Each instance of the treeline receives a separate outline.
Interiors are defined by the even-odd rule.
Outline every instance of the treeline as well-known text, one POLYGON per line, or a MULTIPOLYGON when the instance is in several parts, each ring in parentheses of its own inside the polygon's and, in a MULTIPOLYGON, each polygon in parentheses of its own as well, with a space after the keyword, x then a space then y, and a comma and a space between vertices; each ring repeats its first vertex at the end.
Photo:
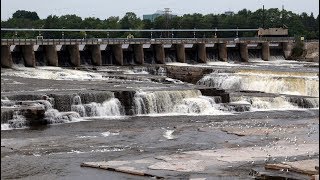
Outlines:
MULTIPOLYGON (((65 15, 61 16, 51 15, 44 19, 40 19, 36 12, 20 10, 16 11, 11 18, 6 21, 1 21, 1 28, 18 28, 71 29, 174 29, 202 29, 249 28, 254 28, 287 27, 289 30, 289 36, 303 36, 307 39, 319 39, 319 15, 315 18, 311 12, 310 16, 306 13, 297 14, 290 11, 282 10, 274 8, 262 10, 261 8, 253 12, 249 10, 244 9, 232 15, 220 14, 211 14, 203 15, 198 13, 190 14, 186 14, 182 16, 174 16, 170 17, 160 16, 153 23, 149 20, 141 20, 134 12, 127 12, 121 20, 118 16, 111 16, 104 20, 93 17, 84 18, 74 15, 65 15)), ((126 37, 130 33, 120 32, 45 32, 41 32, 41 35, 45 38, 107 38, 126 37)), ((0 32, 2 38, 35 38, 40 32, 0 32)), ((173 37, 194 37, 194 32, 175 32, 173 37)), ((153 32, 152 35, 154 38, 159 37, 172 37, 171 33, 153 32)), ((218 32, 217 37, 235 37, 235 32, 218 32)), ((211 32, 200 32, 195 34, 196 37, 212 37, 215 35, 211 32)), ((152 37, 150 32, 131 33, 136 37, 152 37)), ((239 32, 239 36, 255 36, 256 34, 252 32, 239 32)))

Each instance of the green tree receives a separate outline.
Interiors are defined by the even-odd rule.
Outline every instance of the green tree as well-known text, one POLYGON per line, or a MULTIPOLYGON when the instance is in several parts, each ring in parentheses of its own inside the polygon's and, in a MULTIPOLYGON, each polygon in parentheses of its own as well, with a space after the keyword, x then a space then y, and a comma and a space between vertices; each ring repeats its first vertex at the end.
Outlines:
POLYGON ((38 20, 40 19, 37 13, 36 12, 32 12, 23 10, 19 10, 14 13, 13 14, 12 18, 20 18, 34 20, 38 20))

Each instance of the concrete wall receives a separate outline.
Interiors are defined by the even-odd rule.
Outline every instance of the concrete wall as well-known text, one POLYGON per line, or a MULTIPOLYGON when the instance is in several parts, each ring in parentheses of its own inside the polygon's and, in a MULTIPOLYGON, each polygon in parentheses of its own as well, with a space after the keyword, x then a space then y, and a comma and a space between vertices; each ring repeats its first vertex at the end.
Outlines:
POLYGON ((114 44, 116 45, 111 45, 111 47, 114 57, 116 64, 117 65, 121 65, 125 64, 123 62, 123 56, 122 45, 120 44, 114 44))
POLYGON ((67 45, 67 49, 70 55, 70 59, 73 66, 78 67, 80 66, 80 57, 79 46, 77 45, 67 45))
POLYGON ((268 61, 270 58, 270 53, 269 42, 264 42, 266 43, 262 43, 262 60, 268 61))
POLYGON ((144 54, 143 45, 141 44, 134 44, 133 46, 134 54, 134 58, 136 63, 142 65, 144 64, 144 54))
POLYGON ((58 66, 58 56, 57 52, 56 47, 55 45, 44 45, 43 47, 44 49, 45 57, 47 61, 47 65, 52 66, 58 66))
POLYGON ((156 44, 154 45, 155 53, 155 59, 157 63, 161 64, 165 64, 165 53, 163 44, 156 44))
POLYGON ((10 45, 1 45, 1 67, 10 68, 12 67, 13 63, 13 62, 10 50, 10 45))
POLYGON ((218 46, 219 54, 218 52, 219 56, 219 60, 221 61, 225 61, 226 63, 227 59, 227 50, 226 43, 219 43, 218 46))
POLYGON ((274 36, 278 35, 279 37, 279 35, 284 36, 288 35, 288 29, 278 28, 269 28, 267 29, 259 28, 258 33, 259 36, 274 36))
POLYGON ((35 67, 36 64, 35 59, 35 53, 33 47, 33 45, 21 45, 21 49, 24 60, 25 66, 28 67, 35 67))
MULTIPOLYGON (((36 64, 35 53, 32 45, 17 45, 17 49, 21 49, 22 56, 26 67, 34 67, 36 64)), ((47 64, 47 65, 56 66, 60 63, 58 60, 58 54, 55 45, 42 45, 44 51, 43 51, 47 64)), ((79 47, 79 45, 65 45, 66 50, 69 52, 64 55, 68 54, 71 61, 71 65, 77 67, 81 65, 79 47)), ((117 44, 113 45, 110 45, 113 57, 113 64, 118 65, 124 65, 124 54, 121 44, 117 44)), ((154 53, 155 62, 158 64, 164 64, 166 56, 164 46, 163 44, 151 44, 151 49, 154 53)), ((2 67, 12 67, 13 61, 10 50, 10 46, 1 45, 1 63, 2 67)), ((86 45, 91 54, 92 60, 92 64, 98 66, 102 65, 102 61, 100 45, 86 45)), ((193 55, 196 56, 195 52, 198 57, 192 57, 193 61, 198 59, 198 63, 206 63, 207 59, 206 47, 205 43, 200 43, 196 45, 196 51, 192 51, 193 55)), ((144 49, 142 44, 133 44, 132 46, 134 55, 134 59, 137 64, 144 64, 145 59, 144 58, 144 49)), ((312 45, 306 43, 305 51, 306 51, 305 57, 309 59, 319 59, 319 52, 318 41, 316 45, 312 45), (310 51, 311 47, 316 50, 310 51)), ((184 44, 174 44, 172 48, 175 48, 177 61, 182 63, 186 63, 186 51, 184 44)), ((218 43, 218 50, 219 60, 227 62, 228 50, 226 43, 218 43)), ((241 60, 243 62, 248 62, 249 58, 248 51, 248 47, 247 43, 238 43, 241 60)), ((270 51, 269 42, 265 42, 261 44, 262 59, 266 61, 270 59, 270 51)), ((290 58, 293 43, 280 43, 286 59, 290 58)), ((187 55, 190 53, 188 48, 187 55)))
POLYGON ((243 62, 248 62, 249 58, 248 51, 247 43, 240 43, 239 45, 241 60, 243 62))
POLYGON ((92 59, 92 64, 97 66, 101 66, 102 65, 102 61, 101 54, 100 45, 89 45, 88 47, 90 51, 92 59))
POLYGON ((178 62, 185 63, 186 61, 185 52, 185 48, 184 44, 176 44, 175 48, 176 46, 177 60, 178 62))
POLYGON ((198 45, 197 43, 198 56, 199 62, 202 63, 206 63, 207 59, 206 47, 204 43, 199 43, 198 45))

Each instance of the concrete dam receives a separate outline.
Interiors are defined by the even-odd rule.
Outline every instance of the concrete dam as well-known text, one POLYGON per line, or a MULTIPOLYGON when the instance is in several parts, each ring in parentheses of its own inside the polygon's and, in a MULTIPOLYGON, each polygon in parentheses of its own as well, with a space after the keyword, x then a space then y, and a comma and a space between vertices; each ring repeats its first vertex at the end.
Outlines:
POLYGON ((251 58, 268 61, 274 56, 280 57, 286 60, 290 55, 294 40, 290 37, 253 37, 251 38, 158 38, 154 39, 144 38, 137 38, 129 39, 125 38, 85 39, 1 39, 1 66, 10 68, 15 64, 22 64, 27 67, 44 66, 77 67, 84 65, 93 65, 97 66, 110 65, 132 65, 155 64, 164 64, 168 62, 176 62, 192 64, 201 63, 205 63, 209 61, 224 61, 247 62, 251 58))

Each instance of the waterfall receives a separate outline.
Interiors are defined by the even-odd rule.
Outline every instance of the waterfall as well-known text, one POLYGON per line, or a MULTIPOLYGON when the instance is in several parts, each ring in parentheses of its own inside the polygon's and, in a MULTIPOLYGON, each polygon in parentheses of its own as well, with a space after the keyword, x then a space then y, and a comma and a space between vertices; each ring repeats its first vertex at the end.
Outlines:
POLYGON ((71 106, 71 111, 76 111, 74 112, 80 113, 78 114, 82 117, 85 117, 86 115, 86 111, 84 106, 81 102, 81 99, 79 95, 77 95, 73 97, 73 102, 71 106))
POLYGON ((241 61, 240 52, 238 49, 237 49, 232 48, 228 49, 227 53, 227 57, 228 61, 232 61, 239 62, 241 61))
POLYGON ((174 50, 169 49, 165 48, 165 62, 168 63, 173 62, 177 62, 176 53, 174 50))
POLYGON ((233 98, 232 102, 233 101, 242 101, 247 102, 251 104, 251 110, 271 110, 290 109, 295 109, 299 108, 298 106, 290 102, 289 101, 286 97, 282 96, 276 97, 249 97, 245 96, 247 97, 243 97, 233 98))
POLYGON ((248 52, 249 60, 261 60, 262 56, 261 51, 260 49, 248 49, 248 52))
POLYGON ((122 106, 120 102, 117 98, 111 98, 101 103, 92 102, 87 104, 82 104, 81 99, 79 95, 77 95, 73 97, 73 103, 71 106, 71 110, 77 112, 81 117, 85 117, 104 116, 119 116, 123 114, 122 106))
MULTIPOLYGON (((54 102, 54 99, 52 98, 48 98, 48 100, 37 100, 37 102, 40 102, 45 108, 45 116, 44 118, 48 124, 63 123, 69 122, 76 121, 79 119, 80 119, 80 114, 77 112, 61 112, 56 109, 53 108, 52 102, 54 102)), ((80 103, 81 105, 81 101, 80 97, 76 97, 75 99, 74 97, 74 103, 79 105, 80 103)))
POLYGON ((145 63, 152 64, 156 64, 155 61, 154 52, 150 50, 145 50, 144 53, 144 57, 145 63))
POLYGON ((120 116, 124 114, 122 108, 122 106, 120 102, 117 98, 111 98, 111 99, 102 103, 98 103, 94 102, 87 104, 84 105, 86 114, 88 117, 101 116, 120 116))
POLYGON ((219 105, 215 103, 215 99, 210 97, 204 96, 198 96, 200 97, 192 98, 187 98, 183 99, 181 103, 174 106, 174 108, 173 112, 178 113, 187 114, 191 113, 192 114, 222 114, 220 110, 219 105))
POLYGON ((199 90, 183 90, 179 91, 165 91, 145 92, 141 91, 135 93, 134 100, 134 109, 136 114, 151 114, 166 113, 170 113, 187 114, 185 113, 194 114, 222 114, 218 107, 219 105, 215 103, 215 99, 210 97, 203 96, 199 90))
POLYGON ((285 60, 284 54, 282 49, 276 48, 270 48, 270 59, 269 59, 270 61, 279 60, 285 60))
POLYGON ((48 100, 36 100, 31 103, 27 101, 27 103, 23 105, 18 104, 17 105, 15 101, 11 101, 7 99, 5 100, 1 100, 3 105, 7 108, 5 112, 2 112, 2 121, 6 123, 1 124, 1 130, 7 130, 11 129, 24 128, 30 125, 30 120, 32 121, 31 119, 27 119, 24 115, 22 110, 18 109, 22 106, 38 107, 42 108, 41 107, 45 110, 43 119, 38 119, 40 125, 41 121, 46 123, 47 124, 52 124, 57 123, 68 122, 73 121, 81 117, 80 116, 79 114, 75 112, 60 112, 56 109, 53 109, 53 106, 50 101, 52 101, 50 97, 48 100))
POLYGON ((215 61, 219 61, 218 52, 216 49, 211 48, 207 48, 207 53, 206 51, 207 57, 207 61, 211 62, 215 61))
POLYGON ((45 112, 45 118, 48 124, 63 123, 74 121, 75 121, 81 118, 79 114, 80 113, 74 112, 60 112, 56 109, 49 109, 49 110, 45 112))
POLYGON ((198 84, 205 85, 213 87, 225 89, 242 90, 248 90, 265 92, 270 93, 301 95, 319 97, 319 80, 317 76, 297 74, 291 73, 273 74, 266 71, 264 72, 249 72, 227 73, 212 73, 206 76, 199 80, 198 84))
MULTIPOLYGON (((23 128, 27 126, 27 122, 25 117, 22 115, 21 115, 19 111, 15 111, 14 113, 13 111, 13 118, 10 120, 8 120, 8 128, 23 128)), ((1 128, 2 130, 2 127, 1 128)))

